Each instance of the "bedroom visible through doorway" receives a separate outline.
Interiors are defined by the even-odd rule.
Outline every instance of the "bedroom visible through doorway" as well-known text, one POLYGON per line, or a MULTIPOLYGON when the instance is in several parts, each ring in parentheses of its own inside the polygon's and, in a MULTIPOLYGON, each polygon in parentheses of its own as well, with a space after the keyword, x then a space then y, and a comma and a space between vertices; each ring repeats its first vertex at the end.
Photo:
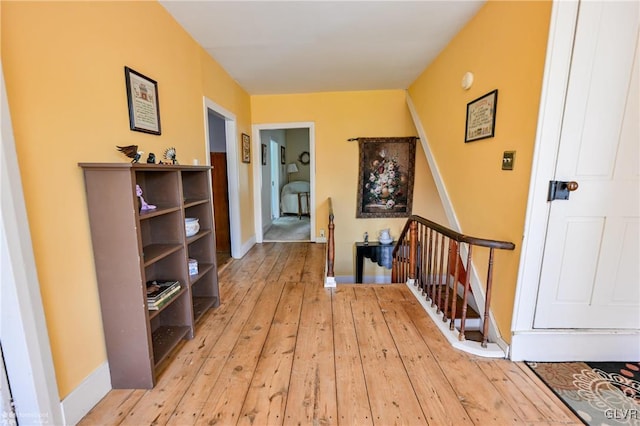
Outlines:
POLYGON ((274 220, 268 231, 264 234, 264 241, 276 241, 280 242, 293 241, 310 241, 310 221, 308 216, 299 218, 296 216, 286 215, 288 216, 282 216, 274 220))
POLYGON ((282 127, 270 126, 257 130, 259 161, 256 170, 259 179, 256 215, 257 227, 257 242, 270 241, 313 241, 312 235, 313 211, 312 181, 314 180, 311 157, 311 130, 308 126, 292 127, 283 124, 282 127))

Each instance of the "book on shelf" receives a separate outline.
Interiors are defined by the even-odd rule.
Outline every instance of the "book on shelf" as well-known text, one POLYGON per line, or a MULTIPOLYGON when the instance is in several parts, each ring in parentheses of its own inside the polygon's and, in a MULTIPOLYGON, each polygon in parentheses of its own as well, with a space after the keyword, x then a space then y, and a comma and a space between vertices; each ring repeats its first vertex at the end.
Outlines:
POLYGON ((146 293, 147 301, 154 302, 162 298, 175 289, 180 287, 180 282, 173 280, 154 280, 146 282, 146 293))
POLYGON ((147 301, 147 306, 148 310, 158 310, 174 298, 174 297, 181 289, 180 285, 173 288, 170 292, 166 293, 163 297, 155 301, 147 301))

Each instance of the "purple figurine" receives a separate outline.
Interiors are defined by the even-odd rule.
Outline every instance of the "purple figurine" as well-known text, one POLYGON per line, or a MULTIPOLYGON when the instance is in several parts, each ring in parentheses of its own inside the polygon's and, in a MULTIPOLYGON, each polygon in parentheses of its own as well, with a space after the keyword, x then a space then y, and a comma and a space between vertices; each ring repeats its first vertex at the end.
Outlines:
POLYGON ((143 192, 140 186, 136 184, 136 195, 138 196, 140 203, 140 211, 146 211, 156 209, 156 205, 151 205, 146 202, 142 196, 143 192))

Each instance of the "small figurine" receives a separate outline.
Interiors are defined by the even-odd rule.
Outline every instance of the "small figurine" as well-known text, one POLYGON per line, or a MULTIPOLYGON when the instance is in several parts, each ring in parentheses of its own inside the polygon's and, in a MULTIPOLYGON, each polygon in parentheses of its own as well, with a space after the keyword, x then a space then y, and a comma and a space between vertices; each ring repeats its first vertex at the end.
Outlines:
POLYGON ((171 161, 173 165, 179 164, 176 157, 177 157, 176 151, 175 147, 171 147, 167 149, 166 149, 164 154, 164 158, 171 161))
POLYGON ((155 154, 153 153, 149 153, 148 157, 146 161, 147 163, 151 164, 155 164, 155 159, 156 161, 155 154))
POLYGON ((143 151, 138 151, 138 145, 131 145, 127 146, 116 146, 119 151, 123 153, 128 157, 132 159, 131 163, 137 163, 143 153, 143 151))
POLYGON ((368 245, 369 241, 369 237, 368 232, 364 232, 364 244, 367 245, 368 245))
POLYGON ((140 211, 147 211, 156 209, 156 205, 151 205, 146 202, 142 196, 143 192, 140 186, 136 184, 136 195, 138 196, 140 205, 140 211))

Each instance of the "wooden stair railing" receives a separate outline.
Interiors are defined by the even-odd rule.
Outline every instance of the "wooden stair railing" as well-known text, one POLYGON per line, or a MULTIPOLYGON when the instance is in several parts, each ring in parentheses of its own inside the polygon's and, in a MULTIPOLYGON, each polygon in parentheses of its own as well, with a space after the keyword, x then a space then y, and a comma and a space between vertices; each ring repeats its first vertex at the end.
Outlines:
POLYGON ((325 286, 335 286, 334 260, 335 258, 335 248, 334 231, 335 227, 334 220, 334 214, 332 204, 332 199, 328 198, 329 213, 328 218, 327 248, 327 260, 326 273, 325 286))
POLYGON ((392 282, 410 282, 417 286, 427 301, 431 301, 431 307, 436 307, 438 314, 443 314, 442 319, 449 322, 449 328, 454 331, 456 320, 460 318, 458 340, 465 340, 465 327, 468 317, 467 307, 470 289, 471 261, 474 247, 489 248, 484 310, 481 334, 481 345, 486 349, 488 340, 489 316, 491 299, 494 253, 494 249, 513 250, 516 246, 510 242, 484 239, 467 236, 424 218, 413 214, 407 221, 393 251, 392 282), (462 284, 462 293, 461 312, 457 312, 458 283, 462 284), (462 263, 461 248, 464 244, 466 248, 466 266, 462 263))

